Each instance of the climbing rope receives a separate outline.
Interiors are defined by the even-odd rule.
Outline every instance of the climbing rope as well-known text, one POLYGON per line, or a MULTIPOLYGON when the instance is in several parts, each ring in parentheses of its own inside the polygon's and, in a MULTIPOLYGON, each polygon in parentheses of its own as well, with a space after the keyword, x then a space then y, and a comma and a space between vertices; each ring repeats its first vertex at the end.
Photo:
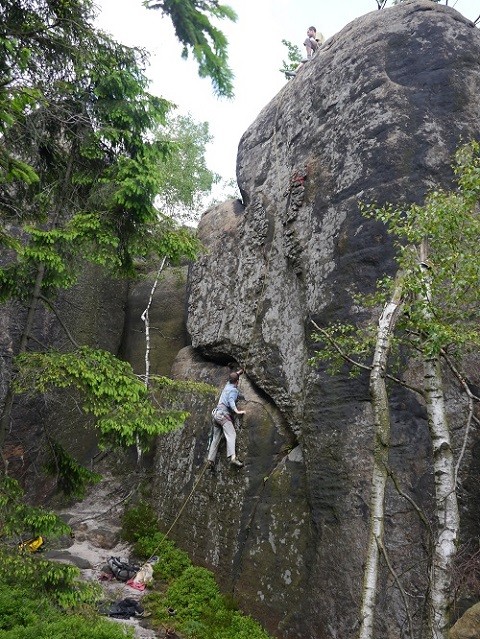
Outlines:
POLYGON ((208 462, 205 462, 201 472, 199 476, 190 493, 185 500, 173 522, 168 530, 165 534, 166 538, 168 536, 178 520, 187 504, 193 495, 208 466, 208 462))
MULTIPOLYGON (((186 506, 195 492, 208 466, 208 462, 205 462, 199 476, 192 489, 183 503, 175 518, 166 533, 164 533, 164 537, 168 537, 172 530, 175 525, 181 516, 186 506)), ((163 542, 163 539, 153 550, 150 555, 150 558, 142 564, 139 567, 137 574, 144 568, 149 564, 151 565, 151 558, 155 556, 159 550, 163 542)), ((130 587, 128 583, 125 582, 119 592, 119 597, 122 597, 125 592, 127 592, 127 587, 130 587)))

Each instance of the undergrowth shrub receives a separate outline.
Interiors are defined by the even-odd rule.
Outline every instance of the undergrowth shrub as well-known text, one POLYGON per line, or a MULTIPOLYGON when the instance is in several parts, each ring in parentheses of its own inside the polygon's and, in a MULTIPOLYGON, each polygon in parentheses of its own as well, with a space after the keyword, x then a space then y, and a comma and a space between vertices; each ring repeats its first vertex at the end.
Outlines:
POLYGON ((175 543, 167 538, 160 531, 139 539, 134 546, 135 553, 141 558, 148 559, 154 555, 159 558, 154 565, 154 576, 169 581, 178 577, 183 573, 183 571, 193 565, 186 552, 176 548, 175 543))
POLYGON ((128 629, 122 625, 115 624, 110 621, 98 617, 94 618, 81 617, 77 615, 59 615, 57 619, 50 621, 46 621, 42 620, 34 626, 17 626, 1 634, 2 639, 115 639, 122 639, 133 638, 133 629, 128 629))
POLYGON ((144 601, 154 620, 159 623, 172 625, 190 639, 270 639, 269 635, 252 619, 235 610, 232 605, 220 592, 212 573, 204 568, 190 566, 171 584, 165 593, 154 593, 146 597, 144 601), (176 610, 173 618, 169 616, 168 608, 176 610))
POLYGON ((62 607, 67 608, 87 603, 93 603, 99 599, 101 591, 99 585, 79 581, 80 570, 74 566, 46 560, 35 554, 31 555, 20 554, 15 548, 0 547, 0 582, 5 585, 11 587, 19 586, 36 592, 38 596, 44 596, 62 607))
POLYGON ((47 597, 41 595, 39 591, 34 588, 11 588, 2 583, 0 587, 0 639, 124 639, 134 636, 132 632, 119 625, 99 616, 93 608, 89 608, 81 614, 66 611, 53 604, 47 597))
POLYGON ((52 606, 45 597, 38 596, 35 601, 24 597, 25 593, 19 588, 10 588, 1 583, 0 588, 0 630, 4 631, 9 630, 18 625, 22 626, 35 625, 42 619, 46 619, 52 606))
POLYGON ((142 502, 139 505, 128 510, 124 514, 122 518, 122 527, 121 534, 122 538, 131 543, 135 543, 140 539, 144 537, 146 538, 153 534, 158 528, 158 523, 156 513, 148 503, 142 502))
POLYGON ((123 538, 134 543, 134 552, 141 559, 157 558, 154 568, 154 577, 157 581, 152 591, 142 600, 146 608, 151 614, 151 620, 153 625, 174 627, 188 639, 270 639, 269 635, 251 618, 238 611, 231 600, 221 594, 212 572, 204 568, 193 566, 187 553, 177 548, 175 543, 157 530, 157 521, 153 508, 143 503, 125 513, 122 522, 122 534, 123 538), (169 584, 166 590, 159 590, 159 578, 169 584), (168 609, 174 609, 175 615, 171 615, 168 609))
POLYGON ((94 485, 100 482, 103 477, 99 474, 91 471, 82 465, 62 447, 60 443, 52 440, 50 442, 50 455, 44 467, 46 474, 57 478, 57 488, 63 492, 65 496, 79 499, 83 499, 88 486, 94 485))
POLYGON ((91 602, 98 598, 100 590, 98 586, 78 581, 80 572, 76 567, 46 560, 39 554, 19 551, 18 544, 22 539, 39 536, 53 538, 70 532, 70 528, 53 513, 42 508, 29 505, 25 500, 22 487, 13 479, 5 475, 0 481, 0 583, 11 588, 23 588, 27 592, 31 590, 38 596, 45 596, 61 606, 68 607, 91 602))

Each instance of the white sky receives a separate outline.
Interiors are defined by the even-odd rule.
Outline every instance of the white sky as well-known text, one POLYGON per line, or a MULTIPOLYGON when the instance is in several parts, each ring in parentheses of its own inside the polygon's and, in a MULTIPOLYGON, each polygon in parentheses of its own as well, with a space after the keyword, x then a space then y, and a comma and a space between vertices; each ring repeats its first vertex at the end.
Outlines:
MULTIPOLYGON (((175 103, 179 113, 190 113, 196 121, 207 121, 214 139, 207 149, 207 163, 210 169, 227 179, 234 178, 237 148, 241 135, 254 120, 260 111, 275 95, 285 83, 284 76, 278 70, 288 53, 281 40, 286 39, 301 47, 308 26, 313 25, 328 39, 353 19, 377 8, 376 0, 221 0, 237 12, 238 22, 222 21, 218 25, 227 36, 229 43, 229 63, 235 74, 235 99, 229 100, 214 97, 210 80, 198 78, 196 65, 190 55, 187 61, 181 58, 181 45, 175 38, 169 17, 162 17, 161 12, 144 9, 140 0, 96 0, 101 12, 97 21, 98 26, 126 45, 143 47, 151 53, 151 65, 147 72, 152 82, 150 91, 175 103)), ((450 0, 449 4, 473 21, 480 15, 480 0, 450 0)))

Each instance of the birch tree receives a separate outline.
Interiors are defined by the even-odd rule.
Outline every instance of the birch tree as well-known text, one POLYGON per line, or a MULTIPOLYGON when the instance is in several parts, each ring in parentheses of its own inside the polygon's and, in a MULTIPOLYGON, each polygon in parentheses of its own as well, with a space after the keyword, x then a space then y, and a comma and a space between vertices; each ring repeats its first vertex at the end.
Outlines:
MULTIPOLYGON (((364 207, 364 216, 384 222, 395 239, 399 272, 396 278, 383 278, 376 294, 362 301, 374 308, 383 307, 376 332, 372 330, 372 324, 357 326, 338 325, 319 328, 314 338, 325 346, 312 361, 328 360, 333 371, 346 362, 353 370, 366 369, 369 374, 375 442, 370 507, 370 532, 367 547, 360 619, 359 639, 372 639, 374 635, 374 617, 380 555, 385 552, 384 533, 385 492, 388 476, 390 419, 385 379, 390 378, 423 397, 432 445, 432 462, 434 478, 434 521, 430 524, 433 534, 430 562, 427 619, 430 639, 446 639, 453 594, 452 577, 460 527, 456 479, 467 440, 457 458, 453 450, 445 405, 445 386, 442 375, 442 364, 447 352, 449 369, 456 372, 459 386, 469 388, 468 401, 470 406, 472 395, 468 382, 460 373, 462 357, 480 346, 479 311, 480 259, 477 248, 480 235, 480 145, 474 142, 458 150, 454 167, 459 187, 448 192, 437 189, 428 196, 423 206, 413 205, 406 209, 388 205, 382 208, 372 205, 364 207), (390 364, 392 346, 423 361, 423 380, 416 389, 392 374, 390 364)), ((389 560, 384 558, 403 596, 410 635, 413 636, 411 618, 404 591, 389 560)), ((473 412, 469 407, 469 420, 473 412)))

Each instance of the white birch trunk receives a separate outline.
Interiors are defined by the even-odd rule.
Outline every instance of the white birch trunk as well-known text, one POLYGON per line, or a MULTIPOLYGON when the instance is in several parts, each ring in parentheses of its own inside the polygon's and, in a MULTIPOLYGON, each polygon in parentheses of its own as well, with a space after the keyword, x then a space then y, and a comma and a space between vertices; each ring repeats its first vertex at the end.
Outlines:
MULTIPOLYGON (((433 356, 424 355, 424 390, 428 422, 432 445, 435 492, 435 516, 437 527, 434 543, 430 577, 430 593, 429 622, 431 639, 446 639, 448 634, 449 616, 452 600, 452 582, 453 564, 456 554, 460 522, 456 489, 456 479, 455 466, 444 399, 444 392, 440 359, 440 355, 433 356)), ((427 257, 427 245, 424 241, 420 248, 420 264, 423 270, 425 287, 424 312, 426 316, 430 316, 428 301, 430 297, 430 270, 426 263, 427 257)))
POLYGON ((434 544, 430 580, 430 603, 429 618, 431 639, 446 639, 449 622, 449 614, 452 601, 452 580, 453 564, 456 554, 460 521, 455 483, 455 468, 445 407, 440 360, 438 356, 434 358, 424 358, 425 395, 428 419, 432 442, 435 490, 435 512, 437 527, 434 544))
MULTIPOLYGON (((148 389, 150 376, 150 351, 151 347, 150 338, 150 327, 149 312, 158 283, 160 275, 164 268, 166 261, 166 256, 164 256, 151 289, 147 306, 143 312, 141 318, 145 325, 145 376, 144 383, 148 389)), ((138 435, 136 439, 137 459, 137 464, 141 463, 142 451, 138 437, 138 435)))
POLYGON ((374 452, 371 497, 370 498, 370 527, 363 583, 359 639, 372 639, 377 589, 380 548, 383 546, 385 493, 388 475, 388 464, 391 424, 388 397, 385 381, 386 369, 391 346, 391 342, 400 308, 402 291, 401 277, 397 276, 395 288, 392 298, 385 306, 378 323, 377 336, 370 377, 370 391, 374 422, 374 452))

